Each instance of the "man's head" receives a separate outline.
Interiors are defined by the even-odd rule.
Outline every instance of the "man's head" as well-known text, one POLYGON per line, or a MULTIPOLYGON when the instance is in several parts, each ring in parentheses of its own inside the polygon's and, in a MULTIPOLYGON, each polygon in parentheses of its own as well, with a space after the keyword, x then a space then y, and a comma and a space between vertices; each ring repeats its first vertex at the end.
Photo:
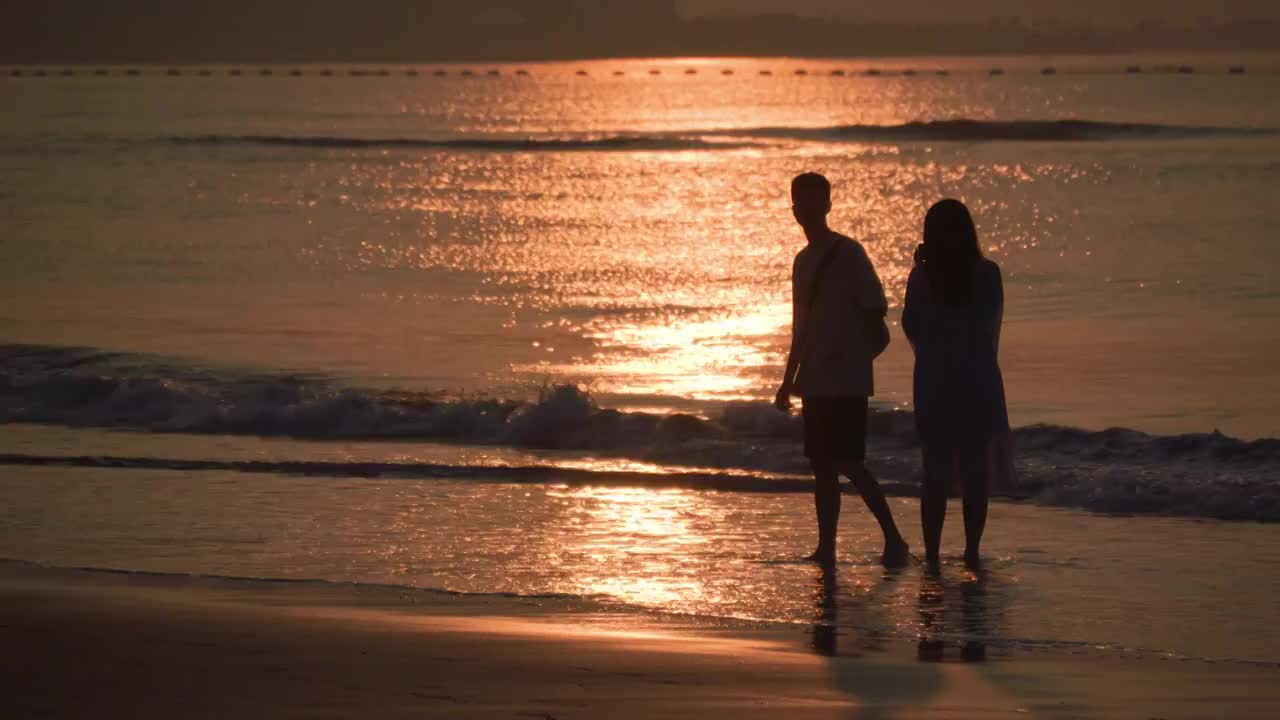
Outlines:
POLYGON ((792 180, 791 191, 793 215, 799 224, 805 229, 826 227, 826 218, 831 209, 831 184, 823 175, 811 172, 799 175, 792 180))

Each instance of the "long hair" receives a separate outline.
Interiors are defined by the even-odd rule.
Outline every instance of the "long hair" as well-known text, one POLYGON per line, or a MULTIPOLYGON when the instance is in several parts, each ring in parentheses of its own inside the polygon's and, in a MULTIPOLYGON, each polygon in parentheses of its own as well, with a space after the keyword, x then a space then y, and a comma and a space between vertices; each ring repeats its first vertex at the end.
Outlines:
POLYGON ((975 226, 968 208, 957 199, 944 199, 933 205, 925 217, 923 264, 934 296, 947 305, 965 305, 974 301, 974 265, 983 257, 980 249, 975 226))

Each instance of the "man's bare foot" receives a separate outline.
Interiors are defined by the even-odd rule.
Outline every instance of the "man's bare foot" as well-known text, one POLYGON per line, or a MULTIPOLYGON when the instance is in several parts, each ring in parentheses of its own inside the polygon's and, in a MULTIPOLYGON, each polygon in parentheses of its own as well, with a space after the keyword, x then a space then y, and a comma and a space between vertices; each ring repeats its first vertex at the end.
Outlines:
POLYGON ((836 557, 834 549, 830 549, 819 547, 815 551, 805 558, 806 561, 813 562, 823 566, 829 567, 835 565, 836 557))
POLYGON ((888 568, 899 568, 904 567, 910 562, 911 558, 908 544, 900 538, 895 541, 886 544, 882 557, 882 564, 888 568))

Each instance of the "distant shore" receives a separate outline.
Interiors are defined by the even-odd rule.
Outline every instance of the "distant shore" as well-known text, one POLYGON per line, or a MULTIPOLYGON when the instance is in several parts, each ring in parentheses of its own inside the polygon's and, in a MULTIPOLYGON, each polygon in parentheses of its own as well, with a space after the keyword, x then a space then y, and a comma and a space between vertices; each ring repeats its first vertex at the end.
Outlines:
POLYGON ((124 68, 129 66, 150 67, 275 67, 476 66, 553 65, 565 63, 652 62, 661 64, 704 63, 711 61, 744 62, 796 60, 823 63, 883 64, 890 66, 915 60, 934 60, 952 62, 1005 62, 1025 60, 1034 64, 1053 59, 1066 61, 1093 58, 1114 58, 1123 64, 1132 59, 1155 58, 1167 59, 1240 58, 1266 61, 1280 57, 1280 47, 1171 48, 1060 49, 1042 52, 1022 50, 976 52, 951 52, 922 49, 890 53, 835 52, 831 53, 775 52, 567 54, 563 55, 436 57, 393 57, 371 56, 282 58, 250 56, 201 57, 195 58, 49 56, 28 58, 0 57, 0 67, 32 67, 47 66, 124 68))
POLYGON ((800 631, 719 630, 636 618, 577 614, 553 600, 439 595, 412 597, 384 588, 49 569, 22 563, 0 562, 0 634, 6 645, 0 676, 11 717, 332 717, 633 718, 662 717, 819 718, 1230 717, 1268 717, 1274 708, 1276 669, 1040 652, 992 662, 920 662, 910 644, 858 650, 832 658, 814 652, 800 631))

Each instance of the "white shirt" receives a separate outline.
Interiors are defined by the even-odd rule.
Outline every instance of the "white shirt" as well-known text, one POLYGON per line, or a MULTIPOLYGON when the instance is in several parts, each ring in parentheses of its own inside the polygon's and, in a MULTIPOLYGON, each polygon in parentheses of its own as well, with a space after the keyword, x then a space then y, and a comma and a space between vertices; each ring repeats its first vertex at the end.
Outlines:
POLYGON ((874 394, 872 361, 874 357, 868 345, 866 318, 871 312, 886 313, 888 305, 881 282, 863 247, 857 241, 832 231, 830 240, 839 244, 825 271, 810 318, 809 299, 815 273, 830 245, 826 242, 809 244, 797 254, 793 266, 793 334, 801 339, 799 368, 794 384, 795 393, 802 397, 868 397, 874 394))

